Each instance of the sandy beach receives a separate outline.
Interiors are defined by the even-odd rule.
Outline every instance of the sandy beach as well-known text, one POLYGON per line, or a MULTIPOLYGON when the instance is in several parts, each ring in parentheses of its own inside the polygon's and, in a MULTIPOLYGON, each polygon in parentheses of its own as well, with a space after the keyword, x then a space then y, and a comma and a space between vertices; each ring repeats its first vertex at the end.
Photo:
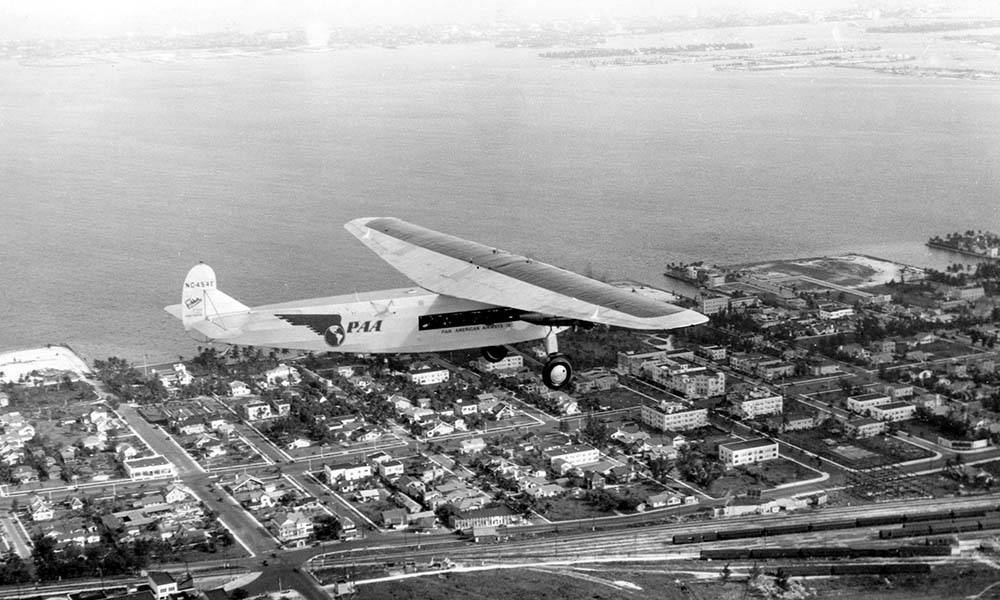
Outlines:
POLYGON ((0 352, 0 383, 16 382, 23 376, 35 371, 68 371, 83 377, 89 374, 90 370, 86 363, 68 347, 54 345, 47 347, 0 352))

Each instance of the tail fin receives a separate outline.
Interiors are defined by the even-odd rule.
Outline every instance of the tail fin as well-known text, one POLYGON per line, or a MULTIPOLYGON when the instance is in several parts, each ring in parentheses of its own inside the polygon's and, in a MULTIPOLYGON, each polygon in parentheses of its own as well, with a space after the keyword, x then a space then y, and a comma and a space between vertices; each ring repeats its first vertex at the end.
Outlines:
POLYGON ((249 312, 250 308, 217 289, 215 271, 208 265, 200 262, 188 272, 183 285, 180 317, 186 330, 197 329, 205 333, 198 325, 207 321, 213 322, 217 327, 222 325, 214 319, 218 317, 249 312))

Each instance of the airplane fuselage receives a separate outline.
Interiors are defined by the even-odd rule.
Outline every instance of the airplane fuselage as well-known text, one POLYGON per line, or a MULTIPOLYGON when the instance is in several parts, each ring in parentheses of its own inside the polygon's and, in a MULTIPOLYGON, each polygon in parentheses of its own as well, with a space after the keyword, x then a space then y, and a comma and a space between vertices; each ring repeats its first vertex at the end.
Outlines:
POLYGON ((545 338, 553 328, 519 320, 520 311, 434 293, 418 288, 402 288, 259 306, 240 314, 217 315, 204 324, 212 329, 198 327, 199 332, 219 342, 244 345, 276 347, 318 352, 371 353, 426 352, 501 345, 545 338))

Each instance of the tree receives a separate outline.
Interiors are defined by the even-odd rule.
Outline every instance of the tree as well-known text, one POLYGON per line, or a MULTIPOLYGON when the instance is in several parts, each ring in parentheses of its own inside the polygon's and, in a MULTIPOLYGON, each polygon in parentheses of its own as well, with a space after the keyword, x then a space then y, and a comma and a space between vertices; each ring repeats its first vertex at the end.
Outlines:
POLYGON ((610 433, 609 428, 605 423, 591 415, 587 419, 585 426, 581 433, 596 446, 603 446, 607 444, 610 439, 610 433))
POLYGON ((314 521, 314 537, 318 540, 331 540, 338 539, 341 531, 341 524, 338 518, 332 515, 324 515, 317 517, 314 521))

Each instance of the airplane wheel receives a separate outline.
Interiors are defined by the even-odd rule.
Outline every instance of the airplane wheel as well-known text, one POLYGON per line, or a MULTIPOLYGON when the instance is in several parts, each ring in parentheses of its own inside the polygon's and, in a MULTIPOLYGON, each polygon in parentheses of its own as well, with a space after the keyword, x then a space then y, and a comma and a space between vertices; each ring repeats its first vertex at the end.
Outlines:
POLYGON ((481 352, 482 356, 488 361, 492 363, 498 362, 504 359, 508 354, 506 346, 493 346, 491 347, 482 347, 481 352))
POLYGON ((572 377, 573 371, 571 363, 565 355, 560 354, 556 354, 551 356, 543 368, 542 377, 544 384, 549 388, 555 390, 562 389, 568 385, 572 377))

